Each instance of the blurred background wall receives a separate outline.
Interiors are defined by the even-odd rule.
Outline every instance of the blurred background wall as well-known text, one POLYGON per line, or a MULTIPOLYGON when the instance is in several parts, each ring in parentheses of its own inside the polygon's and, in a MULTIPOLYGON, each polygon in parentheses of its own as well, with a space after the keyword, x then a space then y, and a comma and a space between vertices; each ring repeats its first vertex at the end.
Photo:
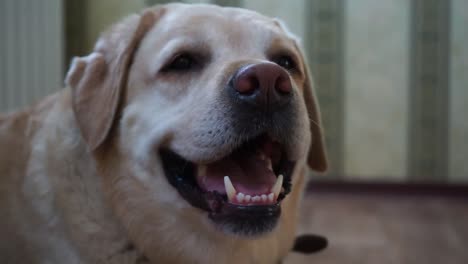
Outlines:
MULTIPOLYGON (((301 39, 313 72, 323 116, 332 168, 322 179, 345 181, 449 183, 468 183, 468 59, 468 0, 292 0, 288 1, 256 0, 206 0, 185 2, 210 2, 223 5, 244 7, 283 19, 301 39)), ((1 0, 0 5, 0 57, 0 111, 8 111, 22 107, 43 96, 62 87, 64 74, 72 56, 85 55, 91 50, 99 33, 121 17, 150 5, 167 2, 154 0, 73 0, 65 1, 1 0)))
POLYGON ((59 0, 36 1, 28 0, 0 0, 0 111, 12 110, 22 107, 43 96, 57 90, 62 86, 64 69, 63 65, 64 57, 63 2, 59 0))

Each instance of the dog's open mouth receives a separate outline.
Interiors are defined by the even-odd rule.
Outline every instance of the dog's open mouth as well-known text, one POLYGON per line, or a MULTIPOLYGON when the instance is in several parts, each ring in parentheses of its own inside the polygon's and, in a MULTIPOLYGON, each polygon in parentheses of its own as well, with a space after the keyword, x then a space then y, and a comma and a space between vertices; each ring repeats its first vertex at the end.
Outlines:
POLYGON ((291 190, 291 177, 295 162, 289 160, 282 146, 265 134, 244 142, 239 148, 233 150, 230 154, 215 161, 205 164, 196 164, 184 159, 170 150, 164 149, 160 150, 163 166, 168 180, 191 205, 209 212, 209 217, 229 232, 244 235, 258 235, 272 230, 276 224, 281 212, 280 203, 291 190))

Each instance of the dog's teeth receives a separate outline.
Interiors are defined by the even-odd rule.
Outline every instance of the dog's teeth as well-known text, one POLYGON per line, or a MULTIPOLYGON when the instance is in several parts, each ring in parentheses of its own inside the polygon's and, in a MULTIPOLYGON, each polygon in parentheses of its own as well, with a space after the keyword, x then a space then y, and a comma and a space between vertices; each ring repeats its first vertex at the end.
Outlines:
POLYGON ((262 202, 266 202, 268 198, 267 195, 263 194, 262 193, 261 198, 262 202))
POLYGON ((283 175, 279 174, 277 179, 272 189, 271 190, 272 193, 274 194, 275 198, 278 198, 279 194, 280 194, 283 182, 283 175))
POLYGON ((272 171, 273 171, 272 164, 272 163, 271 159, 267 158, 269 159, 266 159, 267 164, 267 168, 272 171))
POLYGON ((236 191, 229 177, 230 176, 225 176, 224 179, 224 183, 227 196, 229 201, 233 201, 234 196, 235 198, 236 192, 236 191))
POLYGON ((275 202, 274 201, 274 193, 270 193, 268 196, 268 201, 271 203, 275 202))
POLYGON ((256 202, 255 203, 260 201, 261 200, 260 196, 257 195, 252 197, 252 202, 256 202))
POLYGON ((247 204, 248 203, 250 202, 252 197, 249 195, 245 195, 244 200, 247 204))
POLYGON ((238 193, 236 197, 237 201, 240 203, 242 203, 244 201, 245 197, 246 196, 242 193, 238 193))

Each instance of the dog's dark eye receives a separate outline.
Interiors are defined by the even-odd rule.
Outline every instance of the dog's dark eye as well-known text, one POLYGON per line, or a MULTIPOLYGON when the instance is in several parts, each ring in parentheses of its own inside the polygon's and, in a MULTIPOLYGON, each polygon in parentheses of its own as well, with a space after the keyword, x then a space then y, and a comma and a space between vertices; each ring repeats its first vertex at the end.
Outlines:
POLYGON ((172 61, 163 68, 163 71, 167 72, 171 71, 182 72, 191 70, 195 66, 196 62, 193 56, 189 54, 180 54, 175 57, 172 61))
POLYGON ((293 70, 296 68, 296 64, 294 60, 289 56, 285 55, 281 56, 280 56, 272 60, 274 62, 288 71, 293 70))

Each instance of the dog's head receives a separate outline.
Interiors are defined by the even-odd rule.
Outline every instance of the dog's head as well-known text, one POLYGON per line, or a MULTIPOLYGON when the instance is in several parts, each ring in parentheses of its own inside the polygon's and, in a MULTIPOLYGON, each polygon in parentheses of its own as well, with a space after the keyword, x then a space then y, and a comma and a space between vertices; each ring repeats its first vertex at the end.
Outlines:
MULTIPOLYGON (((95 155, 97 166, 104 180, 106 189, 117 213, 133 237, 159 236, 165 228, 179 228, 194 232, 202 230, 213 233, 249 236, 272 232, 281 216, 282 203, 291 193, 300 192, 298 172, 307 164, 316 171, 324 171, 327 166, 323 145, 319 112, 304 59, 296 40, 279 21, 242 9, 200 5, 192 6, 174 4, 147 10, 140 15, 131 16, 113 27, 99 39, 93 53, 87 57, 75 59, 66 79, 73 90, 73 108, 84 139, 95 155)), ((179 238, 160 236, 168 242, 179 238)))

